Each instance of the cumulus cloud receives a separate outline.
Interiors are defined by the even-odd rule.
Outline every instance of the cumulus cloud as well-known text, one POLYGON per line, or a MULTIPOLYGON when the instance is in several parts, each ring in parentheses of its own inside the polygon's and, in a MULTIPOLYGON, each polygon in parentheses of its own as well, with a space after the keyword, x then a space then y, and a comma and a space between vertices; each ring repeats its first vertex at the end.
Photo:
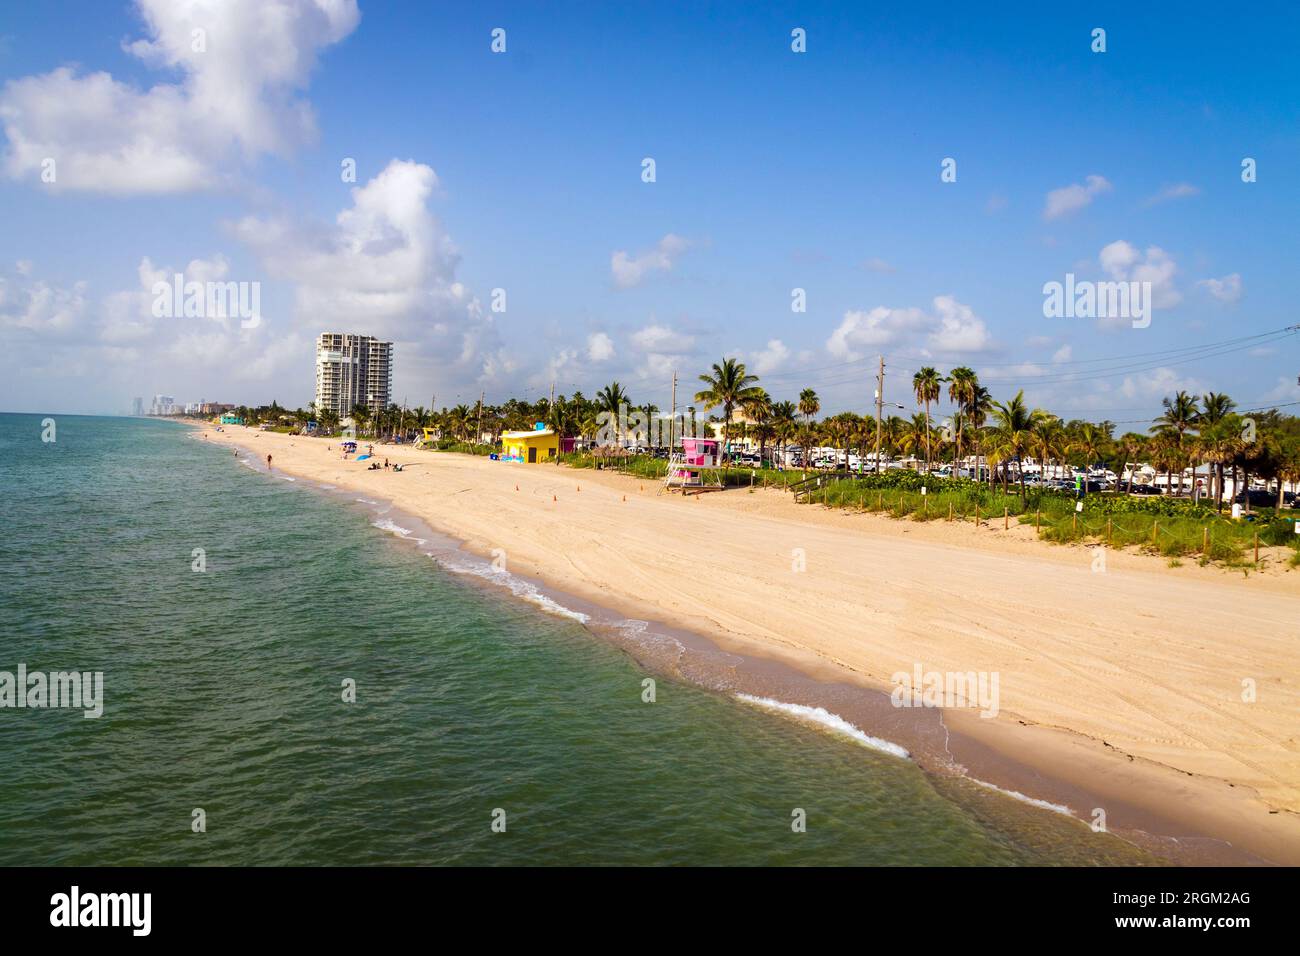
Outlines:
POLYGON ((1073 184, 1050 191, 1047 195, 1043 215, 1044 220, 1050 221, 1070 215, 1087 206, 1098 196, 1111 190, 1112 186, 1103 176, 1093 174, 1088 176, 1083 184, 1073 184))
POLYGON ((351 190, 351 205, 340 212, 332 224, 303 223, 285 218, 260 219, 248 216, 234 225, 234 234, 255 251, 271 275, 296 283, 297 312, 326 325, 345 322, 365 333, 393 337, 410 336, 451 307, 459 307, 462 314, 471 306, 466 289, 454 280, 459 256, 454 244, 427 207, 439 180, 431 167, 411 161, 393 160, 370 182, 351 190))
POLYGON ((603 332, 596 332, 588 336, 586 352, 587 358, 593 362, 604 362, 615 358, 615 349, 613 341, 609 335, 603 332))
POLYGON ((43 182, 50 189, 90 190, 118 194, 159 194, 209 188, 222 184, 241 161, 263 154, 285 154, 315 137, 315 119, 310 105, 301 95, 321 50, 340 41, 354 30, 361 17, 354 0, 135 0, 148 36, 123 45, 127 52, 180 78, 141 89, 104 72, 80 73, 70 66, 9 81, 0 92, 0 119, 7 142, 2 166, 9 177, 43 182))
MULTIPOLYGON (((1151 282, 1152 305, 1157 308, 1169 308, 1181 302, 1182 296, 1173 283, 1177 270, 1175 261, 1161 247, 1149 246, 1144 253, 1125 240, 1117 240, 1104 247, 1099 254, 1099 262, 1104 271, 1115 281, 1151 282)), ((1129 319, 1115 319, 1123 324, 1129 319)))
MULTIPOLYGON (((41 337, 56 337, 75 332, 81 323, 86 311, 87 283, 78 281, 68 288, 39 279, 12 283, 0 276, 0 328, 41 337)), ((19 269, 19 276, 25 278, 30 274, 30 264, 26 272, 19 269)))
POLYGON ((1198 281, 1196 286, 1205 288, 1211 296, 1222 303, 1229 304, 1237 302, 1241 297, 1243 291, 1241 277, 1237 272, 1221 278, 1209 278, 1198 281))
POLYGON ((654 273, 670 271, 676 261, 690 246, 690 242, 682 237, 669 233, 659 240, 655 247, 633 256, 622 250, 614 252, 611 257, 611 272, 614 283, 619 288, 630 288, 638 285, 654 273))
POLYGON ((790 356, 790 350, 781 340, 773 338, 769 340, 764 348, 752 354, 747 365, 748 370, 755 374, 762 375, 774 372, 783 365, 790 356))
POLYGON ((850 361, 855 361, 879 348, 907 343, 921 345, 939 352, 960 352, 981 351, 990 347, 992 339, 986 324, 970 308, 950 296, 938 296, 933 300, 931 312, 915 307, 903 308, 877 307, 868 311, 852 310, 846 312, 840 324, 827 340, 826 348, 832 355, 850 361))
POLYGON ((1157 400, 1182 390, 1198 394, 1205 390, 1199 380, 1182 376, 1172 368, 1160 367, 1137 375, 1126 376, 1118 389, 1124 397, 1151 400, 1157 400))

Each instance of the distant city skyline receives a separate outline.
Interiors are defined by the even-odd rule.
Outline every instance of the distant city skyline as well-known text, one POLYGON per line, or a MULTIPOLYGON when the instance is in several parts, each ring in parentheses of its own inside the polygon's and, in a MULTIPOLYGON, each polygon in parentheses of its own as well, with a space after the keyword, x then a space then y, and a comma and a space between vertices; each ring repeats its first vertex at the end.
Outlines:
POLYGON ((972 367, 1000 400, 1016 393, 1067 417, 1142 422, 1175 390, 1228 392, 1243 408, 1300 402, 1300 339, 1277 331, 1295 324, 1293 228, 1298 201, 1295 45, 1300 12, 1267 4, 1248 17, 1206 2, 1169 13, 1104 3, 1087 10, 1030 7, 1000 23, 982 5, 876 10, 815 2, 784 10, 740 4, 560 6, 390 3, 308 0, 103 4, 59 0, 7 10, 0 37, 0 319, 12 371, 0 379, 0 409, 124 414, 138 393, 210 396, 242 405, 311 403, 316 333, 334 327, 395 343, 392 402, 455 404, 595 391, 617 379, 636 402, 668 406, 672 372, 689 388, 722 355, 740 358, 777 400, 814 387, 825 411, 872 413, 876 355, 885 354, 887 399, 913 407, 910 376, 923 365, 972 367), (1048 287, 1101 287, 1110 282, 1145 291, 1146 318, 1044 308, 1048 287))

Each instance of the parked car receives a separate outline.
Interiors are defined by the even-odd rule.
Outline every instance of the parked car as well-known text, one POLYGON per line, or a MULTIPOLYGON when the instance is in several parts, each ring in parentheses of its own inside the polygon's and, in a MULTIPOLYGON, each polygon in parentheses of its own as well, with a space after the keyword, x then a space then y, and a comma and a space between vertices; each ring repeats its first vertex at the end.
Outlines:
POLYGON ((1245 504, 1248 494, 1250 507, 1270 507, 1276 505, 1277 498, 1275 493, 1259 489, 1252 489, 1239 493, 1233 497, 1233 504, 1245 504))
POLYGON ((1162 494, 1162 490, 1158 487, 1154 485, 1146 484, 1148 485, 1134 485, 1129 491, 1130 494, 1141 496, 1158 496, 1162 494))

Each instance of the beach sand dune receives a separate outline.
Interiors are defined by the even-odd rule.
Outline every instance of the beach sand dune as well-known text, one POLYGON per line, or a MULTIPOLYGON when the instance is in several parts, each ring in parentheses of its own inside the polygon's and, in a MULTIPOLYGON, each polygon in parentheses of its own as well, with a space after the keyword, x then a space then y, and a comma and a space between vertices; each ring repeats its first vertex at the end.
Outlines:
POLYGON ((1003 770, 998 785, 1047 798, 1071 782, 1133 811, 1184 822, 1195 834, 1213 834, 1270 861, 1300 864, 1300 572, 1251 577, 1212 568, 1167 568, 1157 558, 1110 552, 1104 574, 1094 570, 1093 550, 1052 546, 1033 539, 1032 529, 987 529, 906 522, 795 505, 786 492, 734 490, 702 496, 659 495, 657 482, 550 465, 529 466, 376 445, 377 458, 417 464, 399 474, 341 460, 337 442, 231 429, 207 436, 273 455, 276 469, 390 500, 485 555, 504 548, 511 568, 629 616, 657 620, 705 635, 725 646, 783 660, 822 680, 852 680, 890 690, 895 672, 986 672, 999 676, 998 715, 984 720, 975 706, 947 711, 948 725, 970 742, 967 753, 997 754, 1003 770))

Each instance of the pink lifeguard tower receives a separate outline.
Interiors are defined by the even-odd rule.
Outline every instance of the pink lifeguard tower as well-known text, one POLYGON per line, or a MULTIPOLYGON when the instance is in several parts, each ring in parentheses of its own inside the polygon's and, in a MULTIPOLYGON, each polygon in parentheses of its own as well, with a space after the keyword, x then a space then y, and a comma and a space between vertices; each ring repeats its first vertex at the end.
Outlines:
POLYGON ((679 487, 685 495, 690 488, 701 491, 708 487, 723 488, 721 473, 722 466, 718 440, 682 437, 682 451, 673 453, 670 457, 662 491, 669 491, 679 487))

